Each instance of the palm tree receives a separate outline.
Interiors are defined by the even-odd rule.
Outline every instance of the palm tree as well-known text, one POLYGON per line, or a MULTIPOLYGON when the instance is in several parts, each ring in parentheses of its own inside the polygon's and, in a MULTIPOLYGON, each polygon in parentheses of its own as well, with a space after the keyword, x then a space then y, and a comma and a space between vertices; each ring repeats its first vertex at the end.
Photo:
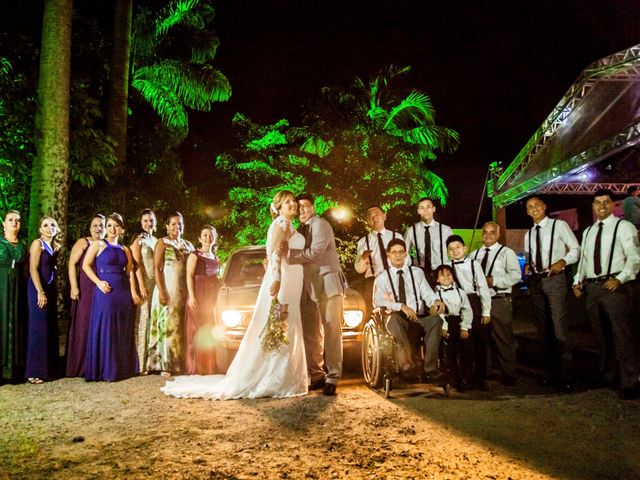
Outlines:
POLYGON ((157 14, 148 9, 142 9, 135 19, 133 29, 132 86, 160 117, 163 124, 177 133, 183 139, 188 131, 188 120, 187 109, 210 111, 215 102, 227 101, 231 95, 231 86, 225 75, 211 65, 219 45, 219 39, 210 27, 215 15, 213 7, 204 0, 174 0, 157 14))
POLYGON ((29 227, 29 236, 34 239, 38 233, 38 223, 41 215, 52 215, 60 225, 62 238, 66 230, 67 207, 69 184, 69 115, 72 0, 46 0, 44 6, 41 53, 38 86, 38 108, 36 116, 36 146, 37 154, 33 164, 30 198, 29 227))
POLYGON ((118 163, 122 165, 126 159, 127 139, 127 128, 129 85, 130 55, 130 43, 132 19, 132 10, 133 0, 116 0, 115 5, 113 35, 113 47, 110 65, 109 99, 106 118, 107 126, 106 132, 116 143, 115 152, 118 163))

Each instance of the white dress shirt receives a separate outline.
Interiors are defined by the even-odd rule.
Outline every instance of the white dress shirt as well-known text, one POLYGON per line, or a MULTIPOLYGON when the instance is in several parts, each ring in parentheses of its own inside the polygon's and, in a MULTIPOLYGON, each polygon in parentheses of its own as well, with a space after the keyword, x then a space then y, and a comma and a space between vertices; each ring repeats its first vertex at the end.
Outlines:
MULTIPOLYGON (((472 326, 473 314, 470 303, 466 294, 463 290, 453 286, 448 288, 444 288, 437 284, 435 292, 436 299, 442 300, 445 305, 446 305, 449 315, 457 315, 461 317, 461 329, 470 330, 472 326)), ((439 316, 444 320, 443 325, 443 330, 448 330, 445 313, 439 316)))
POLYGON ((536 272, 543 273, 548 271, 550 264, 554 263, 562 259, 569 265, 576 263, 579 259, 580 246, 575 236, 567 223, 562 220, 546 217, 537 224, 541 227, 540 234, 542 246, 542 267, 535 265, 535 258, 537 250, 536 233, 536 224, 525 234, 524 239, 525 254, 529 263, 534 265, 536 272), (551 255, 551 261, 549 264, 549 251, 551 243, 551 235, 555 221, 555 230, 553 242, 553 251, 551 255))
POLYGON ((440 265, 447 262, 448 258, 446 244, 447 238, 453 234, 451 227, 433 220, 429 225, 421 221, 410 227, 406 231, 404 239, 406 244, 407 252, 411 253, 412 246, 414 250, 414 254, 412 256, 414 266, 424 267, 424 255, 425 227, 429 227, 431 251, 431 269, 434 270, 440 265), (442 238, 440 238, 440 225, 442 228, 442 238), (416 238, 414 238, 414 225, 415 227, 415 234, 416 238))
POLYGON ((510 248, 502 245, 496 242, 490 247, 483 247, 471 253, 470 257, 481 263, 487 253, 485 248, 489 248, 488 257, 486 264, 485 276, 491 276, 493 280, 493 286, 489 289, 492 297, 499 293, 512 293, 512 286, 516 285, 521 279, 521 271, 519 262, 516 253, 510 248), (493 269, 489 271, 492 265, 493 269))
POLYGON ((616 273, 616 277, 622 284, 635 279, 640 267, 640 250, 637 231, 634 225, 625 220, 621 220, 617 230, 610 272, 609 265, 614 230, 619 219, 612 214, 602 221, 603 225, 600 256, 601 262, 601 273, 597 276, 594 271, 594 257, 595 243, 600 221, 596 222, 584 232, 582 242, 582 253, 576 274, 574 278, 574 284, 578 284, 585 279, 590 279, 609 274, 616 273))
POLYGON ((394 238, 402 239, 401 234, 385 229, 379 232, 375 231, 371 231, 368 235, 359 239, 357 247, 357 254, 354 266, 357 273, 364 273, 366 278, 375 277, 384 271, 384 267, 382 259, 382 255, 387 256, 386 249, 389 242, 394 238), (369 248, 371 252, 370 258, 373 263, 373 267, 374 271, 371 270, 371 264, 369 260, 363 260, 362 255, 367 249, 367 237, 369 241, 369 248), (385 250, 381 253, 378 240, 378 233, 382 233, 382 239, 385 250))
POLYGON ((491 294, 487 282, 480 265, 477 261, 467 256, 462 261, 451 261, 451 265, 455 272, 455 277, 458 281, 458 286, 468 294, 475 293, 479 296, 481 304, 481 315, 486 317, 490 316, 491 306, 491 294))
POLYGON ((394 290, 396 295, 399 295, 399 278, 398 271, 402 270, 405 287, 406 299, 406 305, 422 315, 427 315, 427 312, 421 311, 422 304, 423 300, 427 308, 431 307, 436 299, 435 294, 427 282, 423 272, 420 268, 412 267, 406 265, 401 269, 390 266, 388 275, 385 273, 376 277, 374 285, 374 305, 377 307, 383 307, 392 312, 400 312, 402 304, 394 296, 394 290), (413 287, 412 274, 415 281, 415 292, 413 287), (393 282, 393 290, 389 281, 389 276, 393 282), (417 294, 418 304, 416 304, 416 292, 417 294))

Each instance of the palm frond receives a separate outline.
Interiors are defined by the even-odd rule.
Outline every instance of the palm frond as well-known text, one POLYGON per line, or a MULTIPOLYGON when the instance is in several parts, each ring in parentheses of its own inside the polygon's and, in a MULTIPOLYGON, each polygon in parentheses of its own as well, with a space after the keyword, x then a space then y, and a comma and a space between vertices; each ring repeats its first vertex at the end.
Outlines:
POLYGON ((420 192, 420 197, 415 199, 416 202, 421 197, 426 197, 438 199, 443 208, 446 204, 448 195, 448 190, 443 179, 428 169, 423 175, 425 191, 420 192))
POLYGON ((385 129, 389 128, 392 123, 399 126, 403 123, 406 124, 412 123, 420 125, 426 123, 430 124, 434 122, 434 115, 435 111, 430 99, 427 95, 417 91, 413 91, 390 111, 384 127, 385 129))
POLYGON ((214 59, 220 44, 220 41, 216 34, 212 32, 199 32, 193 35, 193 45, 191 48, 191 57, 190 62, 198 64, 203 64, 214 59))
POLYGON ((213 102, 227 101, 231 95, 231 86, 226 76, 216 69, 208 65, 196 66, 182 64, 178 61, 168 60, 157 64, 141 68, 135 72, 135 78, 150 80, 155 84, 164 86, 181 100, 185 107, 203 111, 210 111, 213 102))
POLYGON ((460 141, 459 134, 455 130, 435 125, 426 125, 407 130, 402 132, 402 137, 405 142, 416 145, 426 146, 433 150, 439 150, 446 153, 454 153, 458 148, 460 141))
POLYGON ((173 27, 187 21, 190 23, 197 19, 197 16, 193 16, 193 12, 200 2, 200 0, 174 0, 174 2, 163 12, 165 17, 157 19, 155 27, 156 33, 158 35, 164 35, 173 27))
POLYGON ((165 85, 156 83, 148 79, 138 77, 133 80, 132 85, 152 107, 160 117, 165 126, 186 134, 188 127, 188 122, 187 115, 177 95, 165 85))

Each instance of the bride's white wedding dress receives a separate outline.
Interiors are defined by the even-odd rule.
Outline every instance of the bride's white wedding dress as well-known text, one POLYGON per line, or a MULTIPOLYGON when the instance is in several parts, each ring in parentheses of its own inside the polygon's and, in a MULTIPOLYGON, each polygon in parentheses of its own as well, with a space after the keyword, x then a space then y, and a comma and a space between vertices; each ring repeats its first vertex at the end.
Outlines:
POLYGON ((269 397, 286 397, 304 395, 308 390, 308 379, 300 311, 300 303, 303 284, 303 265, 290 265, 278 257, 275 244, 279 236, 275 229, 290 230, 292 234, 287 243, 291 249, 304 249, 305 241, 303 236, 294 230, 290 223, 282 217, 278 217, 272 223, 267 234, 267 255, 269 259, 269 265, 261 285, 253 317, 234 359, 228 370, 226 375, 190 376, 179 376, 173 381, 169 381, 161 390, 166 394, 181 398, 200 398, 216 400, 269 397), (272 298, 269 293, 270 286, 280 275, 281 285, 278 295, 278 301, 282 304, 288 304, 288 345, 283 345, 276 351, 265 352, 262 348, 260 336, 268 317, 272 298))

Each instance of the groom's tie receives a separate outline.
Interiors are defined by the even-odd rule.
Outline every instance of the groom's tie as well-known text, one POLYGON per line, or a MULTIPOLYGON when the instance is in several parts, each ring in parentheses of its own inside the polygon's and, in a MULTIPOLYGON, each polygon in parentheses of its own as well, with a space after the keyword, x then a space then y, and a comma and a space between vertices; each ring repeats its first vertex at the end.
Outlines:
POLYGON ((310 248, 312 241, 311 226, 305 223, 304 227, 305 245, 305 249, 310 248))

